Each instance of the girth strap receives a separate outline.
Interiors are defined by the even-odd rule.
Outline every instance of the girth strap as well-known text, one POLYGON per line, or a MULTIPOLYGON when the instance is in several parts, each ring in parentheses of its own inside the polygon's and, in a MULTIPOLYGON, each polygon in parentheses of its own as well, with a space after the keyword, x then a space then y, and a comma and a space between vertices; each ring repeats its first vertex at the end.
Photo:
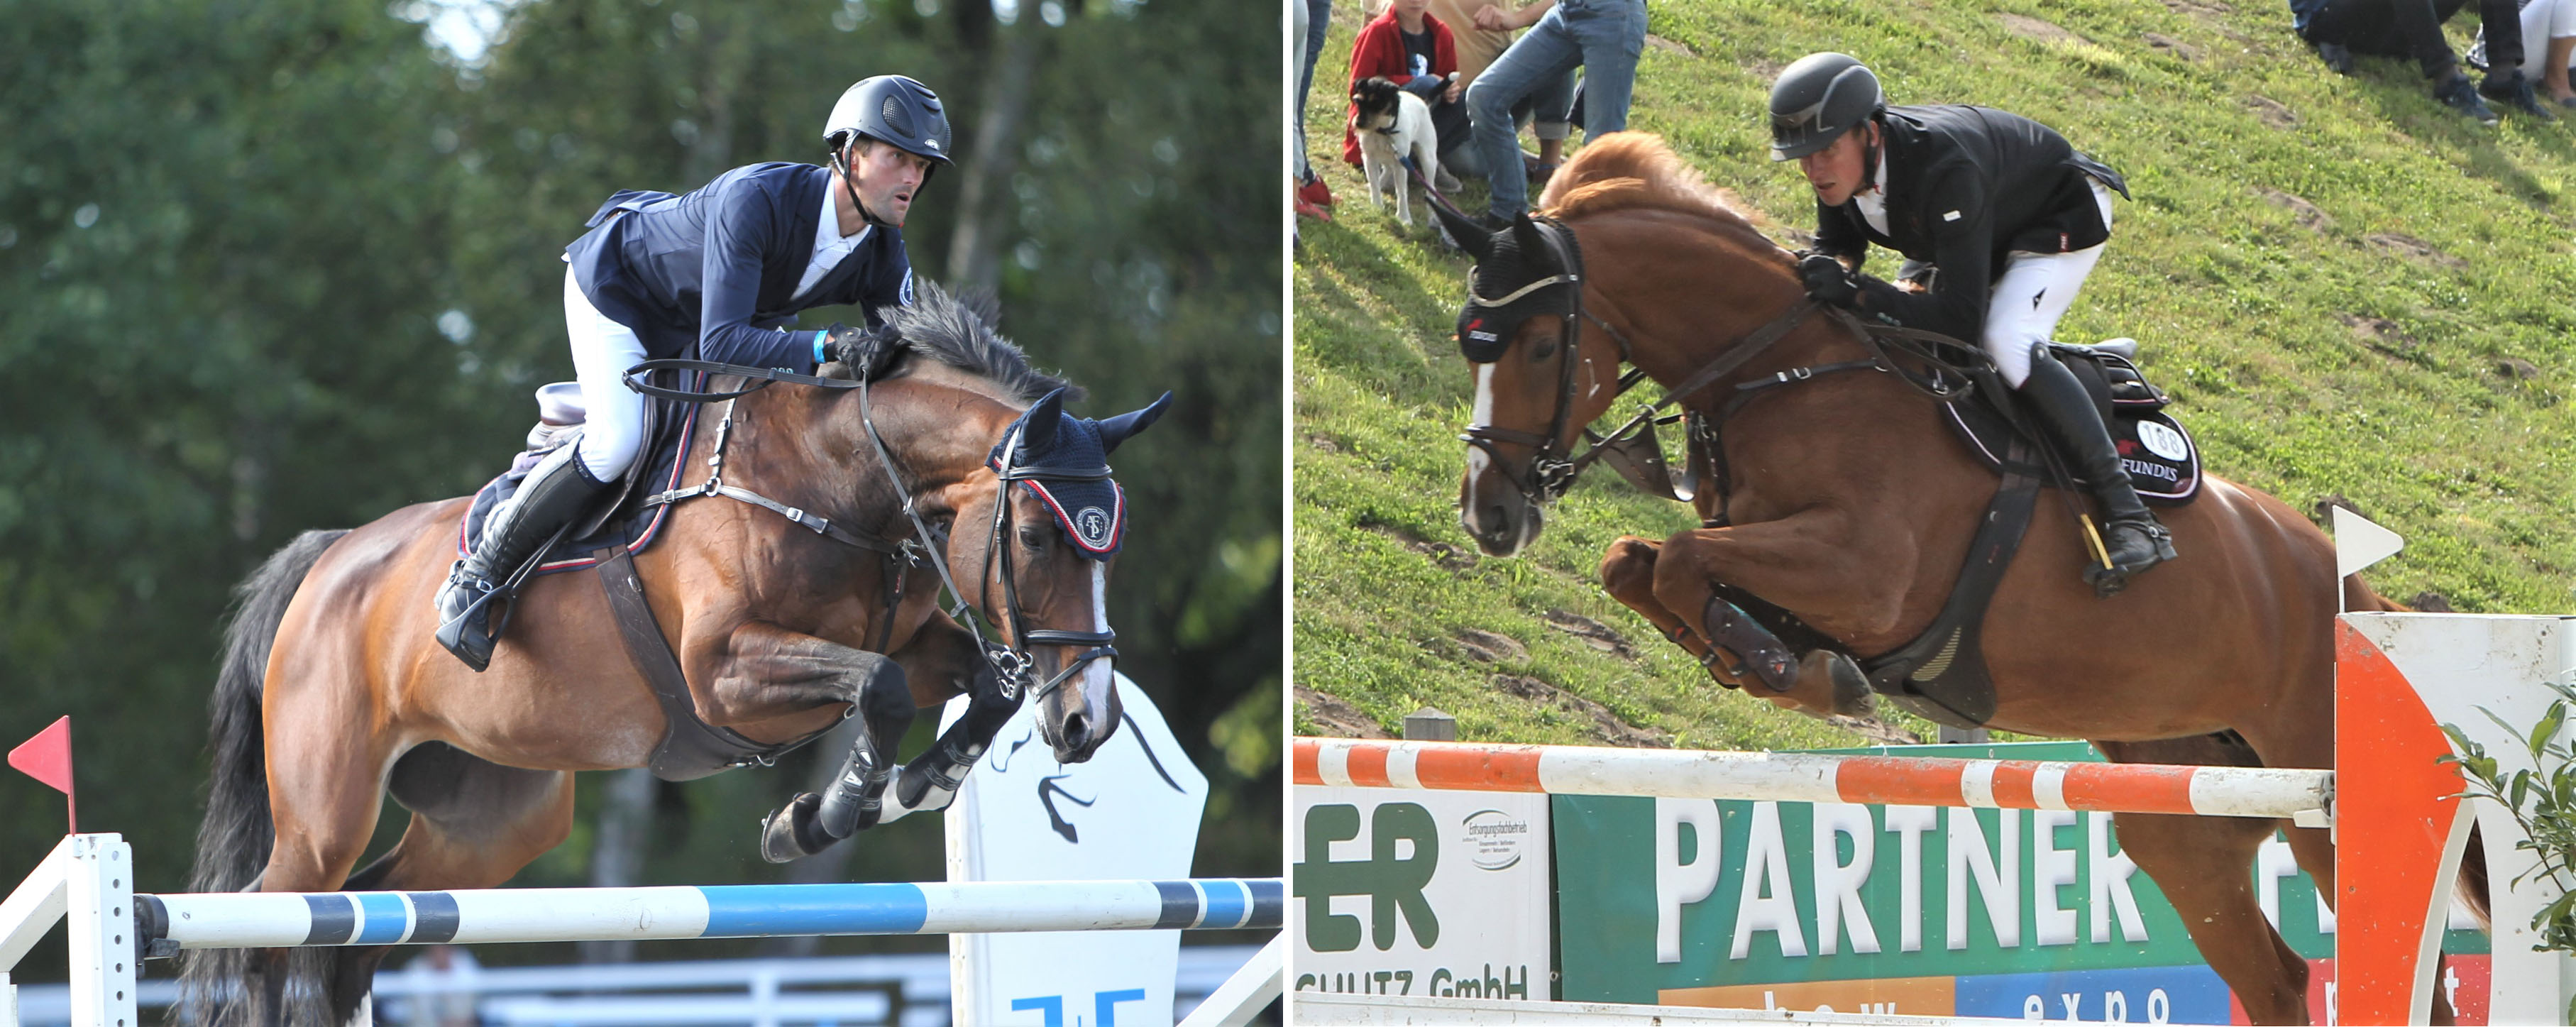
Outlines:
POLYGON ((765 764, 822 733, 776 745, 758 743, 731 730, 706 724, 698 715, 682 669, 649 606, 629 554, 623 546, 611 546, 596 553, 598 576, 631 665, 651 686, 666 719, 666 730, 653 751, 648 767, 657 778, 674 781, 692 780, 743 765, 765 764))

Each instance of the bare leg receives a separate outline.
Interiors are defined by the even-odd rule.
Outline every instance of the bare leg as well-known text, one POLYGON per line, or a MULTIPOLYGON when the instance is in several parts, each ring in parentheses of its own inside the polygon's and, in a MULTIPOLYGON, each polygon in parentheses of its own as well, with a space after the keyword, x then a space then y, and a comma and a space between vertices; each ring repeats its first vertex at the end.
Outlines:
POLYGON ((2576 58, 2576 36, 2550 38, 2547 43, 2545 59, 2540 77, 2543 87, 2553 99, 2564 102, 2576 99, 2576 88, 2571 88, 2569 70, 2571 58, 2576 58))

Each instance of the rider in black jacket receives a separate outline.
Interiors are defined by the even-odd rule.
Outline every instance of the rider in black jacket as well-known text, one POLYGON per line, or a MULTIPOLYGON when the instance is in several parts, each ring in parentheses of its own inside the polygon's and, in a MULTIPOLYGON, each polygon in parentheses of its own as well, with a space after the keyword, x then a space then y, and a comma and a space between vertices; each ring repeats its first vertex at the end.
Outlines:
POLYGON ((1972 106, 1886 106, 1876 76, 1852 56, 1820 52, 1784 68, 1770 94, 1775 160, 1798 160, 1819 199, 1815 248, 1801 259, 1800 274, 1812 298, 1980 344, 2091 485, 2105 518, 2100 532, 2110 565, 2089 567, 2085 577, 2106 595, 2135 575, 2176 556, 2169 533, 2138 499, 2090 396, 2072 373, 2044 352, 2057 321, 2071 304, 2109 237, 2112 192, 2127 193, 2118 172, 2079 153, 2049 127, 2002 111, 1972 106), (1873 242, 1937 270, 1927 289, 1913 291, 1858 273, 1873 242))

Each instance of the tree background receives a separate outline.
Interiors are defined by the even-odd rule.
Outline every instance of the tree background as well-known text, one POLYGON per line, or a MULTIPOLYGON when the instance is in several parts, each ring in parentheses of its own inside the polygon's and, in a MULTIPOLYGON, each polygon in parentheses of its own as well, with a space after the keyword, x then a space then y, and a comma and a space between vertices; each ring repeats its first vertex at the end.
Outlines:
MULTIPOLYGON (((956 125, 960 165, 937 174, 904 232, 918 274, 1000 293, 1006 335, 1092 391, 1081 412, 1100 417, 1175 391, 1175 408, 1117 459, 1135 524, 1111 594, 1123 670, 1148 688, 1212 785, 1199 874, 1279 873, 1282 608, 1278 19, 1215 0, 551 0, 522 4, 362 0, 0 0, 0 399, 0 746, 73 715, 84 828, 133 840, 141 891, 180 886, 202 803, 204 706, 230 586, 297 531, 357 525, 405 504, 466 493, 505 467, 533 417, 532 388, 572 377, 561 316, 559 252, 608 193, 628 187, 686 191, 727 167, 764 160, 821 161, 823 120, 843 87, 867 74, 907 72, 939 89, 956 125), (477 23, 481 45, 455 45, 446 29, 477 23)), ((581 828, 515 884, 937 879, 941 841, 936 818, 894 824, 791 869, 758 861, 753 820, 818 775, 810 746, 776 768, 672 786, 638 773, 583 776, 581 828)), ((0 877, 15 879, 58 839, 59 798, 12 773, 0 785, 0 877)), ((570 959, 566 946, 507 946, 480 953, 494 963, 570 959)), ((832 939, 824 951, 936 947, 939 939, 832 939)), ((647 957, 745 954, 747 942, 644 948, 647 957)), ((39 951, 25 967, 42 980, 63 964, 39 951)), ((827 308, 804 316, 809 327, 856 316, 827 308)))

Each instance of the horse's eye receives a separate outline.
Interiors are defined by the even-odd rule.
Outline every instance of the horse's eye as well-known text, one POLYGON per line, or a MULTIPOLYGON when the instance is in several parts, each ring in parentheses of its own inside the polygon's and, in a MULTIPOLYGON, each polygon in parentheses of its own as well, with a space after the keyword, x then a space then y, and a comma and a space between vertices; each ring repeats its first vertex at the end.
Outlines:
POLYGON ((1034 526, 1022 526, 1018 531, 1019 540, 1023 547, 1032 550, 1042 549, 1046 545, 1048 532, 1045 528, 1034 526))
POLYGON ((1553 355, 1557 348, 1557 344, 1553 339, 1532 346, 1530 358, 1533 362, 1541 361, 1547 359, 1553 355))

